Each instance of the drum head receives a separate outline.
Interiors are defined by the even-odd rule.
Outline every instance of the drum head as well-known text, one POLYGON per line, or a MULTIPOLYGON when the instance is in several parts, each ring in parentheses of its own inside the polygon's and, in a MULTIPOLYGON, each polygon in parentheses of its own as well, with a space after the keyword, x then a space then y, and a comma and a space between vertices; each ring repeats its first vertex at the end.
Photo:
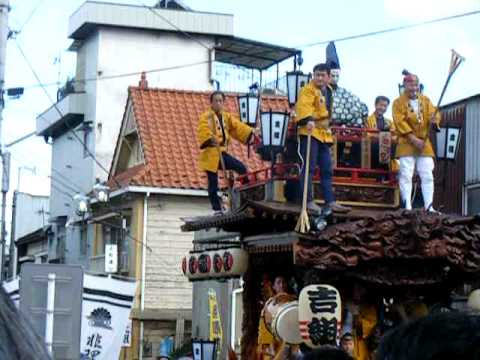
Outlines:
POLYGON ((294 301, 287 304, 284 304, 279 310, 273 320, 272 328, 275 336, 289 344, 299 344, 303 342, 299 329, 298 320, 299 322, 298 313, 298 301, 294 301))
POLYGON ((268 330, 274 335, 274 331, 272 327, 272 323, 275 317, 279 310, 283 305, 292 301, 296 300, 296 296, 284 293, 280 293, 270 298, 265 304, 263 311, 264 320, 268 330))

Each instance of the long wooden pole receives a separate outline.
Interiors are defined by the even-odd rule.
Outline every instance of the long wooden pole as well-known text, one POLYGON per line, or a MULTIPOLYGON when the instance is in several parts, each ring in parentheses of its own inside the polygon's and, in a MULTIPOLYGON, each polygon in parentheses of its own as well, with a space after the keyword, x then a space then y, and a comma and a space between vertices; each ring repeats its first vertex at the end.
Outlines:
POLYGON ((440 96, 434 113, 432 116, 431 120, 433 121, 439 111, 440 106, 450 81, 454 73, 459 66, 465 59, 464 57, 463 57, 453 50, 452 51, 451 61, 450 63, 448 75, 440 96))
POLYGON ((303 196, 302 203, 302 209, 298 221, 296 225, 295 231, 302 233, 307 233, 310 229, 310 224, 307 209, 308 187, 309 172, 311 144, 311 133, 309 133, 307 139, 307 150, 305 167, 304 186, 303 196))
POLYGON ((227 189, 229 198, 228 203, 230 210, 232 209, 233 195, 233 190, 231 185, 230 180, 228 177, 226 168, 222 153, 220 146, 217 141, 215 143, 216 147, 219 157, 220 163, 225 181, 227 182, 227 189))

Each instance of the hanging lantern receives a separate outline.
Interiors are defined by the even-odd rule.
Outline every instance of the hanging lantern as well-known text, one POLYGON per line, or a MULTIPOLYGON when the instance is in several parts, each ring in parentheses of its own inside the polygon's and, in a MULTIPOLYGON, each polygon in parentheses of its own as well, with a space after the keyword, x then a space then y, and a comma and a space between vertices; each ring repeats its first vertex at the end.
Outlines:
POLYGON ((240 120, 250 126, 254 127, 256 124, 258 110, 260 102, 259 100, 259 96, 250 93, 248 94, 238 96, 239 114, 240 120))
POLYGON ((109 199, 110 188, 107 186, 99 182, 98 182, 94 185, 93 190, 96 199, 100 202, 106 203, 109 199))
POLYGON ((90 199, 86 196, 82 194, 78 193, 73 198, 75 206, 75 211, 78 216, 84 216, 89 210, 90 199))
POLYGON ((293 71, 291 72, 287 72, 286 78, 287 80, 287 93, 288 99, 290 106, 294 106, 296 104, 301 88, 309 82, 311 78, 311 74, 305 74, 300 71, 293 71))
POLYGON ((436 155, 438 159, 451 160, 455 160, 458 147, 460 141, 461 127, 452 127, 448 125, 445 127, 441 127, 436 134, 436 155))
MULTIPOLYGON (((272 156, 279 152, 283 151, 285 143, 288 126, 289 116, 287 112, 276 112, 271 110, 268 112, 261 112, 261 128, 263 148, 262 153, 272 156)), ((274 160, 274 158, 269 160, 274 160)))
POLYGON ((192 339, 193 360, 216 360, 216 347, 217 345, 215 341, 210 341, 198 339, 192 339))

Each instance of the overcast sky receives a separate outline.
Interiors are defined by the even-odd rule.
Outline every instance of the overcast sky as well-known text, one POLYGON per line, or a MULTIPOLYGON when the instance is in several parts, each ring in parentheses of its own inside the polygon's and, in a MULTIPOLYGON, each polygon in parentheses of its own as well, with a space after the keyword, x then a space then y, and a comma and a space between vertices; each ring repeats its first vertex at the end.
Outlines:
MULTIPOLYGON (((468 59, 456 73, 444 101, 451 101, 480 93, 478 66, 480 62, 480 14, 403 31, 337 43, 337 48, 342 68, 341 85, 353 91, 372 108, 372 102, 376 95, 383 94, 393 98, 398 95, 397 85, 401 80, 401 71, 404 67, 418 74, 425 85, 426 93, 436 103, 446 77, 450 58, 450 49, 454 48, 468 59)), ((294 47, 366 32, 394 27, 480 9, 480 0, 368 0, 364 1, 346 0, 329 1, 307 0, 287 1, 267 0, 184 0, 194 10, 228 13, 234 14, 234 27, 235 35, 265 42, 294 47)), ((17 39, 44 83, 56 82, 59 78, 63 81, 74 72, 75 54, 65 51, 72 40, 66 38, 69 15, 82 4, 85 0, 11 0, 10 27, 18 31, 34 8, 41 4, 19 35, 17 39), (61 58, 61 62, 56 61, 57 56, 61 58)), ((6 87, 25 86, 25 95, 19 100, 7 100, 4 113, 3 140, 7 143, 35 129, 35 117, 52 105, 40 88, 30 88, 36 81, 17 49, 14 41, 10 40, 7 50, 6 87)), ((40 138, 32 138, 11 148, 12 156, 12 188, 16 188, 18 167, 23 166, 36 167, 37 177, 27 170, 22 170, 20 190, 34 193, 49 193, 50 147, 40 138)), ((325 45, 304 48, 305 63, 303 68, 309 71, 313 65, 325 60, 325 45)), ((119 0, 110 2, 152 5, 155 1, 119 0)), ((54 86, 49 88, 54 99, 56 90, 54 86)))

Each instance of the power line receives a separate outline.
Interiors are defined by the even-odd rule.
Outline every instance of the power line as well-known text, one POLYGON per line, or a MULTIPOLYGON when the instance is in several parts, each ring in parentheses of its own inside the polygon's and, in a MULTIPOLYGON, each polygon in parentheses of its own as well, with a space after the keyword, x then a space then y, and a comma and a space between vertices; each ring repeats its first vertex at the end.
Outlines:
POLYGON ((137 239, 132 236, 121 226, 115 225, 117 224, 112 224, 108 222, 104 221, 99 221, 97 222, 103 225, 108 226, 110 226, 109 227, 122 230, 122 233, 135 242, 139 243, 140 244, 146 248, 149 252, 153 252, 152 248, 142 241, 137 239))
POLYGON ((73 196, 69 193, 65 191, 64 191, 55 185, 56 184, 51 183, 52 188, 56 189, 59 193, 69 198, 69 200, 73 200, 73 196))
POLYGON ((306 48, 315 46, 328 44, 330 42, 339 42, 378 35, 417 27, 450 20, 480 14, 480 10, 473 11, 454 15, 421 22, 391 28, 382 30, 375 31, 354 35, 339 38, 330 40, 311 43, 303 45, 295 46, 301 48, 306 48))
POLYGON ((81 193, 82 193, 81 187, 75 183, 70 179, 66 177, 66 176, 62 174, 62 172, 56 169, 52 166, 52 171, 56 173, 61 177, 72 184, 77 190, 75 191, 81 193))
MULTIPOLYGON (((211 62, 208 60, 197 62, 167 67, 135 72, 115 74, 115 75, 104 76, 100 78, 96 77, 97 78, 72 79, 73 84, 91 82, 95 82, 114 79, 141 75, 143 73, 147 74, 152 73, 162 72, 176 70, 199 65, 207 64, 211 62)), ((23 87, 24 89, 43 88, 55 86, 58 86, 58 80, 57 82, 43 83, 39 83, 32 85, 28 85, 23 87)))
MULTIPOLYGON (((65 121, 68 130, 79 143, 83 145, 85 151, 103 171, 107 174, 110 172, 97 160, 95 156, 88 147, 80 138, 75 132, 69 124, 65 121)), ((19 43, 15 40, 16 45, 27 64, 37 80, 39 84, 41 84, 41 80, 23 51, 19 43)), ((42 88, 48 98, 62 119, 64 116, 60 110, 57 105, 50 96, 46 88, 42 86, 42 88)), ((115 178, 114 180, 120 188, 121 186, 115 178)))
POLYGON ((49 178, 53 181, 54 181, 63 186, 67 189, 76 193, 78 192, 75 188, 67 184, 63 181, 58 178, 52 177, 54 176, 49 176, 49 178))
POLYGON ((191 40, 196 42, 206 49, 210 51, 213 49, 198 39, 183 30, 177 26, 165 17, 162 15, 153 7, 148 6, 141 1, 137 0, 137 4, 138 3, 143 7, 148 10, 171 26, 176 30, 191 40))
POLYGON ((40 6, 45 0, 39 0, 36 5, 27 17, 23 24, 20 26, 19 30, 14 33, 19 34, 20 34, 32 18, 40 6))

